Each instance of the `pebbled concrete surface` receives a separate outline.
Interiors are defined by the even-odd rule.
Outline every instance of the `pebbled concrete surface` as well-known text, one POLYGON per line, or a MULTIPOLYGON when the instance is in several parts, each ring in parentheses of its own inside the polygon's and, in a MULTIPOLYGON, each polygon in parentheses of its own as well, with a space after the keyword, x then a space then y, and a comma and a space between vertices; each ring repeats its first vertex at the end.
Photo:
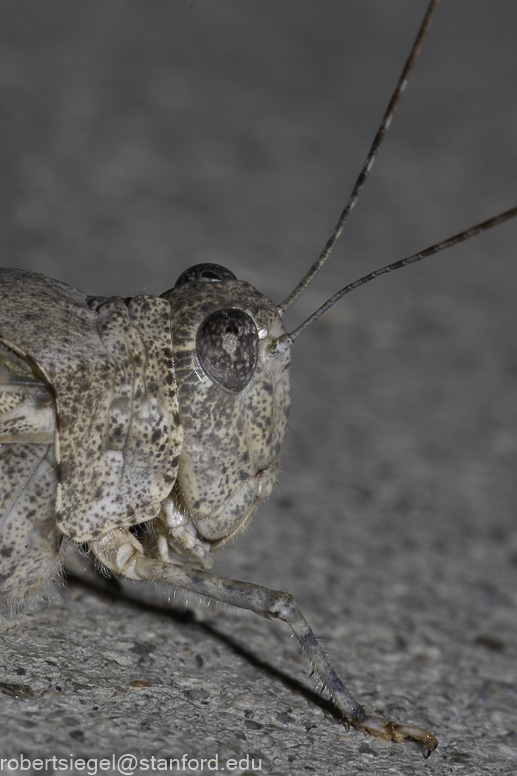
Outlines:
MULTIPOLYGON (((517 558, 515 465, 517 461, 516 224, 511 223, 432 260, 387 277, 350 296, 300 339, 294 354, 292 414, 279 485, 246 535, 216 558, 215 571, 291 591, 342 674, 367 707, 434 729, 441 747, 425 762, 415 744, 390 745, 344 729, 315 688, 286 628, 240 612, 176 598, 149 589, 154 604, 133 603, 112 586, 105 590, 74 580, 50 604, 5 622, 0 631, 0 756, 79 758, 131 753, 138 757, 190 757, 256 759, 253 771, 274 774, 513 774, 517 757, 517 558)), ((202 261, 221 262, 279 301, 285 295, 323 245, 351 188, 426 5, 412 0, 213 2, 22 2, 0 4, 0 79, 2 112, 0 154, 0 240, 3 264, 40 271, 95 294, 161 293, 187 266, 202 261)), ((288 318, 293 325, 346 282, 516 204, 515 3, 443 0, 418 67, 371 178, 333 261, 288 318)))

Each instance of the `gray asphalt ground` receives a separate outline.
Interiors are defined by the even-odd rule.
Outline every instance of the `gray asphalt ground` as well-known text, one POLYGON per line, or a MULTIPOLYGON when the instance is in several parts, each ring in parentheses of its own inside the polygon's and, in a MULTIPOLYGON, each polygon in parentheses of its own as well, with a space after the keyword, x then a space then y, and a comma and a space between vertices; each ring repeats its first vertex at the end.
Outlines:
MULTIPOLYGON (((111 756, 217 758, 220 772, 235 757, 236 773, 301 774, 512 774, 517 772, 517 535, 515 529, 517 430, 516 221, 437 257, 382 279, 348 297, 299 340, 294 351, 292 413, 279 484, 245 535, 216 558, 215 571, 292 593, 342 675, 368 708, 433 729, 441 745, 426 762, 415 743, 387 744, 344 728, 317 689, 285 626, 190 599, 159 597, 155 605, 130 602, 113 585, 105 590, 74 580, 48 605, 7 620, 0 630, 0 755, 26 758, 111 756)), ((422 0, 247 0, 214 0, 134 2, 4 1, 0 3, 0 241, 3 264, 42 272, 95 295, 161 293, 190 265, 207 260, 223 264, 280 302, 322 248, 350 191, 424 12, 422 0)), ((287 318, 293 326, 343 284, 517 204, 516 4, 511 0, 443 0, 418 66, 364 194, 331 263, 287 318)), ((21 768, 0 759, 0 773, 22 773, 21 768)))

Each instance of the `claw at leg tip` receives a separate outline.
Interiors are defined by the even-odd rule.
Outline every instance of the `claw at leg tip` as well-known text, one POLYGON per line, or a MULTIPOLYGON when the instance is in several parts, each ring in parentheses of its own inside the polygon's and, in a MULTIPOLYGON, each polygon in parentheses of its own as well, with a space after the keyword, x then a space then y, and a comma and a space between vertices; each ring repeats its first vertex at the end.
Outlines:
POLYGON ((360 732, 366 732, 373 736, 398 743, 402 742, 407 738, 411 738, 423 744, 422 754, 426 760, 438 746, 438 741, 434 734, 425 729, 409 725, 401 725, 391 721, 386 718, 366 716, 363 720, 351 724, 360 732))

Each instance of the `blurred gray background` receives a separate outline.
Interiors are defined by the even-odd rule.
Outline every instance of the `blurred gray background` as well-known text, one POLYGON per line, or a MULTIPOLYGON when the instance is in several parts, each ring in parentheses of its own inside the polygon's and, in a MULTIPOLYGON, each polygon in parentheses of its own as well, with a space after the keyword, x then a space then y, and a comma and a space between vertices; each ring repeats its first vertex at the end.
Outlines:
MULTIPOLYGON (((515 526, 517 442, 516 223, 510 223, 435 258, 393 274, 351 295, 301 338, 294 351, 292 413, 279 484, 243 538, 216 557, 215 571, 291 592, 342 674, 367 707, 433 729, 441 747, 425 762, 415 744, 391 745, 345 730, 314 686, 286 626, 194 600, 174 604, 170 613, 74 582, 49 605, 6 621, 0 633, 0 754, 37 757, 121 754, 260 759, 264 773, 511 774, 517 760, 517 537, 515 526)), ((4 0, 0 4, 0 241, 3 264, 46 273, 92 294, 162 293, 187 266, 204 261, 220 262, 280 302, 322 248, 346 200, 409 50, 427 3, 416 0, 276 0, 112 1, 4 0)), ((511 0, 443 0, 422 56, 363 196, 329 265, 288 316, 292 327, 340 286, 389 261, 401 258, 517 204, 516 4, 511 0)))

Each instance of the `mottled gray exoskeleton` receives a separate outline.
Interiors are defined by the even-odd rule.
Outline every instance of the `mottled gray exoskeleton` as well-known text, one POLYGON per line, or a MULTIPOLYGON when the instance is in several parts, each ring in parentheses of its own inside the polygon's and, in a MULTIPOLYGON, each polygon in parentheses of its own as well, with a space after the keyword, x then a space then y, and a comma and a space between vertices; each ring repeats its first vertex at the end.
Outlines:
POLYGON ((42 275, 11 269, 0 270, 0 595, 3 606, 14 609, 43 591, 58 577, 67 543, 85 544, 106 568, 131 579, 160 581, 288 623, 317 675, 346 721, 356 728, 398 742, 409 736, 421 742, 426 756, 438 743, 430 731, 369 716, 342 683, 290 595, 211 574, 211 552, 244 530, 261 500, 269 495, 276 480, 289 407, 290 347, 298 335, 346 292, 379 275, 418 260, 516 215, 516 208, 422 252, 373 273, 340 291, 294 332, 287 334, 281 316, 321 267, 341 231, 368 174, 427 31, 437 0, 433 0, 355 188, 321 256, 282 305, 278 305, 219 265, 201 264, 182 274, 174 287, 159 297, 143 295, 131 299, 92 297, 42 275), (147 524, 143 539, 134 527, 147 524))

